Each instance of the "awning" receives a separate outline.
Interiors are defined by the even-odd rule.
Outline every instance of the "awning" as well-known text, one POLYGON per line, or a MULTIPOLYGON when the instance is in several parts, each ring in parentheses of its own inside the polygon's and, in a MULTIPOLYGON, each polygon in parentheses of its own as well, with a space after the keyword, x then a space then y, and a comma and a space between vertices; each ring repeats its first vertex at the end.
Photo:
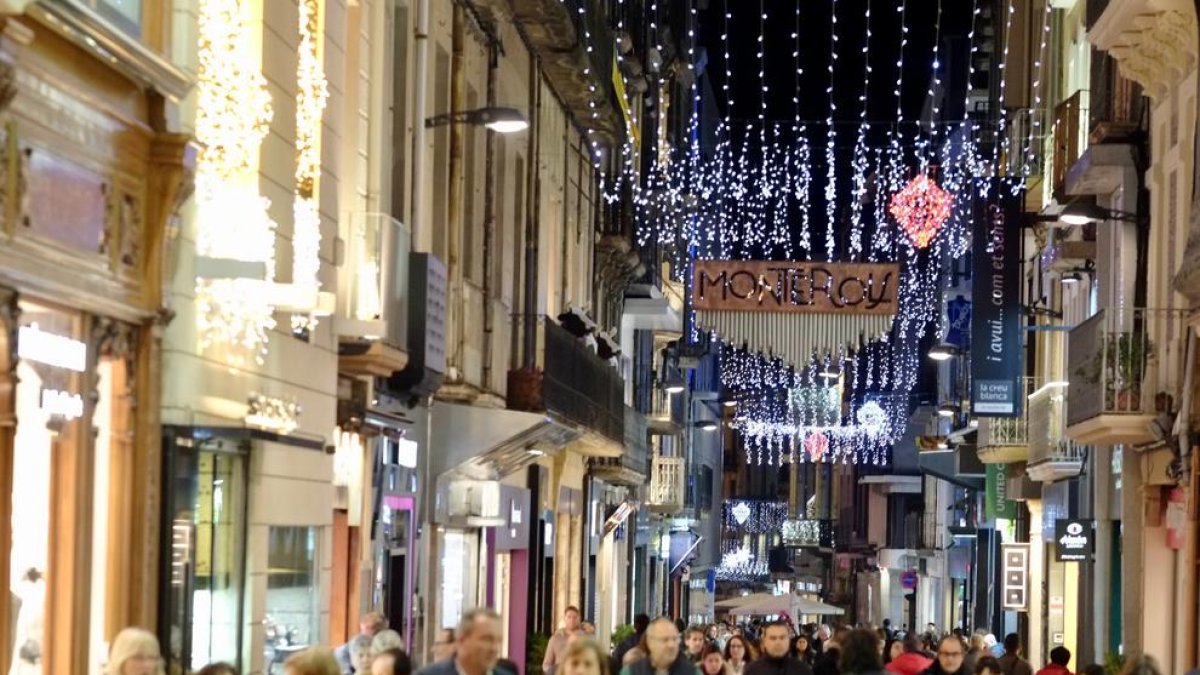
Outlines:
MULTIPOLYGON (((745 616, 778 615, 787 613, 793 616, 806 615, 840 615, 845 612, 840 608, 793 594, 788 594, 775 596, 766 594, 754 594, 765 597, 745 602, 732 609, 731 614, 738 616, 745 616)), ((745 596, 745 600, 755 596, 745 596)), ((722 603, 716 605, 721 608, 722 603)))
POLYGON ((882 485, 888 494, 920 494, 922 490, 922 476, 886 474, 863 476, 859 478, 859 484, 882 485))
POLYGON ((438 476, 452 471, 461 477, 479 480, 495 480, 528 466, 544 453, 560 448, 579 437, 578 433, 543 414, 442 402, 435 402, 430 409, 431 444, 437 451, 424 453, 433 475, 438 476))
POLYGON ((841 349, 881 337, 892 328, 893 315, 845 315, 722 311, 696 311, 697 323, 702 329, 715 331, 721 340, 739 346, 745 343, 750 350, 771 354, 793 364, 807 364, 813 354, 837 353, 841 349))

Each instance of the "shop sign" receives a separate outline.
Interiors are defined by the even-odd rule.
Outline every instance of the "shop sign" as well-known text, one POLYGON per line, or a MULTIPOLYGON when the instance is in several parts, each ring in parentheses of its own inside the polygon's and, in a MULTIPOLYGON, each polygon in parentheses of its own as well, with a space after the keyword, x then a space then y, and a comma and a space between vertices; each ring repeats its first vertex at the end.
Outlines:
POLYGON ((760 261, 698 261, 694 264, 693 281, 693 303, 696 311, 733 311, 779 313, 820 313, 850 315, 890 315, 896 313, 899 266, 895 264, 808 263, 760 261))
POLYGON ((1056 519, 1055 525, 1056 560, 1060 562, 1074 562, 1090 560, 1093 546, 1092 521, 1075 519, 1056 519))
POLYGON ((975 213, 972 294, 972 408, 975 414, 1002 416, 1016 416, 1020 414, 1022 359, 1022 322, 1020 297, 1021 191, 1014 195, 1007 185, 997 184, 992 187, 987 198, 978 201, 975 213))
POLYGON ((18 357, 23 360, 40 363, 81 373, 87 371, 87 349, 85 343, 64 336, 42 331, 36 322, 20 327, 18 333, 18 357))
POLYGON ((54 389, 46 388, 41 391, 41 411, 52 417, 60 417, 68 421, 83 417, 84 407, 83 399, 80 394, 54 389))
POLYGON ((916 570, 909 569, 903 572, 900 577, 900 581, 901 587, 905 590, 913 590, 917 587, 918 581, 918 574, 916 570))
POLYGON ((985 516, 989 519, 1016 519, 1016 502, 1007 498, 1008 486, 1005 464, 988 464, 986 468, 985 489, 986 494, 985 505, 985 516))
POLYGON ((689 579, 688 585, 689 590, 694 591, 705 592, 707 589, 707 577, 694 577, 689 579))
POLYGON ((1026 610, 1028 606, 1029 544, 1002 544, 1002 553, 1003 590, 1002 603, 1003 608, 1007 610, 1026 610))
POLYGON ((1185 544, 1187 523, 1186 494, 1182 488, 1176 487, 1171 490, 1165 512, 1165 522, 1167 529, 1167 545, 1173 550, 1181 550, 1185 544))

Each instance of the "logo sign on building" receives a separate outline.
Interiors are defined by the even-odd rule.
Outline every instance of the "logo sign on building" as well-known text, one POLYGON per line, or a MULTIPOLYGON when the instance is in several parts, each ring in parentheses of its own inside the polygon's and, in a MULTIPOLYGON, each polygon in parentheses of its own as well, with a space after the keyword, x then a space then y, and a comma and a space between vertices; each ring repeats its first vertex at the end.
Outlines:
POLYGON ((909 569, 901 573, 900 580, 901 587, 905 590, 913 590, 917 587, 918 581, 918 574, 916 570, 909 569))
POLYGON ((985 514, 987 518, 992 519, 1001 518, 1010 520, 1016 518, 1016 502, 1007 498, 1007 490, 1008 484, 1005 464, 987 464, 986 468, 985 483, 986 499, 985 504, 985 514))
POLYGON ((732 261, 696 261, 693 273, 693 303, 696 311, 731 311, 785 313, 817 313, 859 315, 889 315, 896 314, 899 266, 895 264, 855 264, 807 262, 732 261))
POLYGON ((1056 560, 1062 562, 1074 562, 1090 560, 1093 548, 1093 534, 1092 521, 1075 519, 1057 519, 1055 525, 1056 560))
POLYGON ((1029 548, 1029 544, 1002 544, 1002 560, 1003 586, 1002 607, 1007 610, 1026 610, 1028 606, 1029 548))
POLYGON ((1014 195, 1008 184, 995 184, 986 199, 977 200, 974 224, 972 299, 972 406, 974 413, 992 416, 1015 416, 1020 414, 1022 359, 1022 325, 1020 294, 1020 237, 1021 191, 1014 195))

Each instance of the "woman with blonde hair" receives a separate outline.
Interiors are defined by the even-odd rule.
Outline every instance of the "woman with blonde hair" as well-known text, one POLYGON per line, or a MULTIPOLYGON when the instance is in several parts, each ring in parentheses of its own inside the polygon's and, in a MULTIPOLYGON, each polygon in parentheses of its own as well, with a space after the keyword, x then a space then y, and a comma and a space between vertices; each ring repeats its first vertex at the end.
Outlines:
POLYGON ((131 627, 120 631, 111 644, 108 661, 104 669, 104 675, 164 675, 163 661, 156 635, 144 629, 131 627))
POLYGON ((284 662, 284 669, 285 675, 342 675, 342 670, 333 654, 332 650, 321 647, 310 647, 291 656, 284 662))

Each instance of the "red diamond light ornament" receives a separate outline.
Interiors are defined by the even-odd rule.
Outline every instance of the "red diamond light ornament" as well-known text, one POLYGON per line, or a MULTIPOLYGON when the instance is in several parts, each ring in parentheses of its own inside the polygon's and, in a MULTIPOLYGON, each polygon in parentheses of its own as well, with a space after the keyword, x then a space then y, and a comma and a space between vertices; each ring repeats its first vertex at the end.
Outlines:
POLYGON ((922 174, 912 179, 902 190, 894 194, 889 207, 889 211, 903 229, 917 249, 924 249, 930 244, 950 215, 953 202, 953 196, 941 188, 926 175, 922 174))

